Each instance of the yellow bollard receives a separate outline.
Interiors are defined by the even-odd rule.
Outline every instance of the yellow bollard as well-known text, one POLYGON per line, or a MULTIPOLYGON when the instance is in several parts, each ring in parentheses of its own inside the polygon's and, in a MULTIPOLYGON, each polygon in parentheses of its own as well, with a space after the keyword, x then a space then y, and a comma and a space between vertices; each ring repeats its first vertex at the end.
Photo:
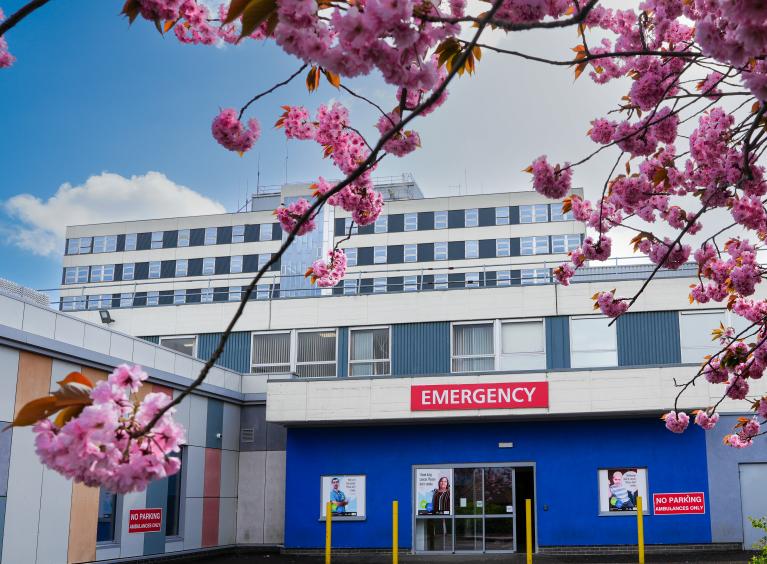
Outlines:
POLYGON ((531 499, 525 499, 526 539, 526 564, 532 564, 533 560, 532 533, 532 506, 531 499))
POLYGON ((394 500, 392 503, 392 564, 398 564, 398 501, 394 500))
POLYGON ((644 564, 645 562, 644 531, 643 530, 643 501, 641 496, 637 496, 637 522, 638 542, 639 560, 639 564, 644 564))
POLYGON ((326 527, 325 550, 325 564, 331 564, 331 539, 332 519, 331 502, 326 502, 326 527))

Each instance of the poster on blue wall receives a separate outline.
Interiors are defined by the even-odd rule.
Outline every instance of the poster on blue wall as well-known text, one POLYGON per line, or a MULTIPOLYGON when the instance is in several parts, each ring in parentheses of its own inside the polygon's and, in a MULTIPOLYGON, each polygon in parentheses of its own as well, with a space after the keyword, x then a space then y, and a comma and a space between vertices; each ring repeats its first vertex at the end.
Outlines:
POLYGON ((321 498, 320 519, 325 520, 327 504, 329 501, 333 519, 352 520, 361 520, 366 518, 366 475, 341 475, 326 475, 321 477, 321 498))
POLYGON ((452 515, 452 506, 451 502, 452 496, 453 470, 444 468, 416 468, 415 472, 416 496, 416 515, 452 515))
POLYGON ((600 469, 598 472, 599 488, 599 508, 600 514, 636 514, 637 508, 637 497, 641 496, 643 500, 643 513, 649 513, 649 505, 647 485, 647 472, 645 468, 629 467, 600 469))

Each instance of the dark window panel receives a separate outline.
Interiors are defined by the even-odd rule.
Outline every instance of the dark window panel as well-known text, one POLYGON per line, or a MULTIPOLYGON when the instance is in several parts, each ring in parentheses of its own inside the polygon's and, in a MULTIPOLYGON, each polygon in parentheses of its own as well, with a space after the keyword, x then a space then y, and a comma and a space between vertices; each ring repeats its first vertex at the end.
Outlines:
POLYGON ((448 273, 448 288, 461 288, 465 287, 465 277, 464 273, 448 273))
POLYGON ((434 212, 418 212, 418 231, 427 230, 434 230, 434 212))
POLYGON ((465 225, 465 214, 464 210, 448 210, 448 227, 452 229, 453 228, 463 228, 465 225))
POLYGON ((282 239, 282 235, 283 231, 280 224, 278 223, 273 223, 272 226, 272 239, 276 241, 280 241, 282 239))
POLYGON ((374 224, 372 223, 367 225, 361 226, 359 226, 358 230, 358 234, 363 235, 369 235, 374 233, 374 224))
POLYGON ((201 303, 201 291, 198 287, 198 289, 186 289, 186 303, 201 303))
POLYGON ((418 261, 423 262, 429 262, 434 260, 434 243, 419 243, 417 247, 417 253, 418 261))
POLYGON ((213 301, 216 302, 228 301, 229 289, 228 287, 215 287, 213 291, 213 301))
POLYGON ((271 271, 274 271, 279 272, 281 267, 281 260, 277 260, 271 267, 271 271))
POLYGON ((135 280, 144 280, 148 279, 148 274, 149 262, 141 262, 135 264, 134 277, 135 280))
POLYGON ((120 294, 112 294, 111 307, 115 309, 120 307, 120 294))
POLYGON ((519 212, 519 206, 511 206, 510 209, 510 224, 515 225, 520 223, 519 212))
POLYGON ((404 214, 393 214, 388 216, 388 233, 403 232, 404 230, 404 214))
POLYGON ((147 298, 147 293, 145 292, 135 292, 133 304, 136 307, 142 306, 146 306, 147 298))
POLYGON ((198 228, 196 229, 190 229, 190 241, 189 246, 204 246, 205 228, 198 228))
POLYGON ((404 278, 401 276, 394 277, 387 277, 387 292, 399 292, 403 291, 404 278))
POLYGON ((478 222, 479 226, 495 226, 495 208, 493 207, 491 208, 480 208, 478 211, 478 222))
POLYGON ((126 238, 125 234, 121 234, 117 236, 116 247, 116 251, 119 252, 123 252, 125 249, 125 238, 126 238))
POLYGON ((404 245, 392 245, 387 247, 387 264, 398 264, 404 262, 404 245))
POLYGON ((465 258, 465 241, 452 241, 448 243, 448 260, 460 260, 465 258))
POLYGON ((485 273, 485 282, 486 286, 491 287, 492 287, 496 286, 497 274, 495 271, 488 271, 486 272, 485 273))
POLYGON ((374 253, 373 247, 359 247, 357 250, 357 265, 360 266, 373 265, 374 253))
POLYGON ((258 254, 251 254, 243 256, 243 272, 248 272, 250 273, 258 271, 258 254))
POLYGON ((430 275, 422 275, 422 290, 429 291, 434 289, 434 275, 428 274, 430 275))
POLYGON ((360 281, 360 294, 369 294, 373 292, 373 278, 362 278, 360 281))
POLYGON ((255 224, 249 224, 245 226, 244 237, 245 242, 255 242, 259 240, 259 225, 255 224))
POLYGON ((173 300, 174 290, 163 290, 159 292, 159 305, 173 305, 173 300))
POLYGON ((342 237, 346 235, 345 228, 345 218, 335 218, 334 227, 334 236, 342 237))
POLYGON ((188 264, 188 276, 201 276, 202 272, 203 258, 195 258, 193 259, 189 259, 188 264))
POLYGON ((511 285, 521 285, 521 271, 519 270, 512 270, 510 273, 511 285))
POLYGON ((511 256, 520 256, 520 242, 519 238, 511 238, 510 241, 510 252, 511 256))
POLYGON ((173 278, 175 275, 175 260, 167 260, 161 262, 161 271, 160 278, 173 278))
POLYGON ((496 239, 484 239, 479 241, 479 258, 492 258, 496 257, 496 239))
POLYGON ((232 226, 223 226, 217 228, 217 244, 230 244, 232 241, 232 226))
POLYGON ((332 294, 336 296, 344 295, 343 294, 343 288, 342 283, 339 283, 339 284, 333 287, 332 290, 332 294))
POLYGON ((178 233, 177 229, 172 231, 164 231, 163 236, 163 248, 176 248, 178 243, 178 233))
POLYGON ((151 246, 151 233, 137 233, 137 239, 136 250, 149 250, 151 246))
POLYGON ((114 276, 114 280, 117 281, 121 281, 122 279, 123 264, 116 264, 115 267, 114 276))
POLYGON ((215 271, 214 269, 215 274, 229 274, 230 266, 230 258, 228 255, 223 257, 216 257, 215 264, 215 271))

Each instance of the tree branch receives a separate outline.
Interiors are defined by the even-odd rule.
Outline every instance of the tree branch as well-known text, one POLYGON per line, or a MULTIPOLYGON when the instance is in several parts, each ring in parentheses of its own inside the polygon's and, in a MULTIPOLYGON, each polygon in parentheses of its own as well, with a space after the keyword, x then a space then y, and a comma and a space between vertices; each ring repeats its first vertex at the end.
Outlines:
POLYGON ((51 0, 33 0, 25 5, 6 19, 0 23, 0 38, 8 31, 16 25, 23 19, 36 10, 40 8, 51 0))

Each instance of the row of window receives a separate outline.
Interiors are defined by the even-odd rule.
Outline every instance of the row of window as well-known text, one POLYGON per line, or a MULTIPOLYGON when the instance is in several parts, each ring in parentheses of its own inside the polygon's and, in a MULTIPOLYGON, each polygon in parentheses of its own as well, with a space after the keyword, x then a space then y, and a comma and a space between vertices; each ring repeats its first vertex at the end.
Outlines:
MULTIPOLYGON (((347 359, 338 359, 337 329, 271 331, 252 333, 251 372, 261 374, 294 373, 300 377, 335 377, 338 373, 338 361, 345 362, 350 376, 382 376, 391 374, 391 327, 350 328, 347 359)), ((451 371, 456 373, 471 372, 546 370, 546 340, 544 319, 527 318, 452 323, 450 349, 451 371)), ((618 367, 617 325, 604 316, 571 316, 569 332, 570 367, 576 368, 618 367)), ((745 324, 727 312, 717 310, 704 312, 680 312, 681 362, 698 364, 706 355, 718 352, 719 344, 711 341, 711 330, 720 324, 738 326, 745 324)), ((161 338, 160 344, 194 356, 195 336, 161 338)))
POLYGON ((562 203, 484 208, 472 208, 461 210, 416 212, 380 216, 373 225, 360 227, 352 223, 351 218, 336 219, 335 235, 384 233, 476 227, 499 225, 522 224, 556 221, 569 221, 573 219, 572 212, 562 213, 562 203))
POLYGON ((277 240, 281 239, 281 227, 275 223, 255 224, 151 232, 76 238, 67 239, 66 254, 70 255, 170 248, 277 240))
MULTIPOLYGON (((333 289, 334 295, 351 295, 377 293, 410 292, 464 288, 499 287, 517 285, 546 284, 551 282, 550 269, 522 269, 475 272, 364 278, 346 277, 341 284, 333 289)), ((189 303, 209 303, 225 301, 240 301, 244 286, 193 289, 182 289, 112 294, 96 294, 61 297, 61 309, 65 311, 169 305, 179 305, 189 303)), ((258 300, 320 295, 316 288, 281 290, 279 284, 259 284, 250 298, 258 300)))

